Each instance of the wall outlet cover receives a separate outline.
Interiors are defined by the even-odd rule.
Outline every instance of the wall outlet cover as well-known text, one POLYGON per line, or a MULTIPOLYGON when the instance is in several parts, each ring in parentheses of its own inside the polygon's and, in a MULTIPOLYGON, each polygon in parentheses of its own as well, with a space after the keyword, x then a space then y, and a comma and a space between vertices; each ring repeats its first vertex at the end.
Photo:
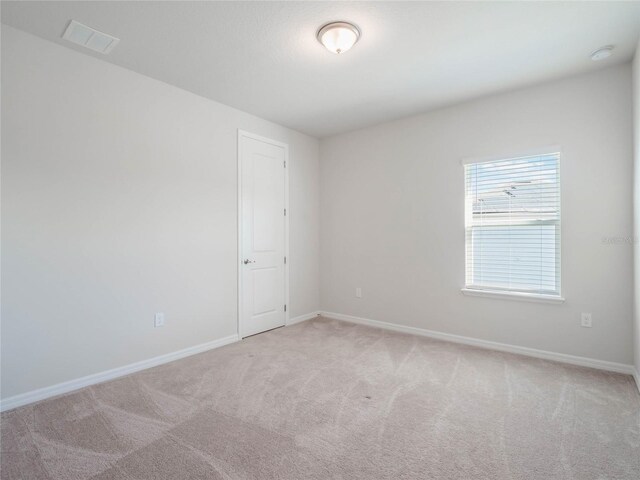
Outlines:
POLYGON ((157 327, 155 328, 164 326, 165 319, 164 317, 164 313, 160 312, 159 312, 155 314, 154 321, 154 326, 157 327))

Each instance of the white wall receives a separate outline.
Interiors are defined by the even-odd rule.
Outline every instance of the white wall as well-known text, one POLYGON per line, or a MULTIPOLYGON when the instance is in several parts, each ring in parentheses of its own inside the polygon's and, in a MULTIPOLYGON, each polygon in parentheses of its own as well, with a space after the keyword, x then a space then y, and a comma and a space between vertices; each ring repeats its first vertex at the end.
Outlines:
POLYGON ((631 69, 629 64, 488 98, 321 140, 321 308, 328 311, 510 344, 628 364, 632 363, 632 246, 624 239, 632 233, 632 177, 631 69), (550 145, 562 146, 562 292, 567 302, 555 305, 463 296, 459 290, 464 284, 464 203, 462 158, 515 154, 550 145), (588 330, 579 326, 580 312, 593 312, 594 327, 588 330), (622 237, 611 244, 603 243, 603 237, 622 237), (363 299, 355 298, 354 288, 363 288, 363 299))
POLYGON ((318 310, 318 140, 132 72, 64 48, 3 25, 2 36, 2 398, 236 334, 237 271, 237 128, 243 129, 290 144, 291 317, 318 310), (166 313, 166 327, 154 330, 152 317, 157 310, 166 313))
POLYGON ((633 284, 634 288, 634 343, 636 378, 637 385, 640 390, 640 42, 639 40, 633 64, 633 119, 634 141, 634 199, 633 203, 634 207, 634 280, 633 284))

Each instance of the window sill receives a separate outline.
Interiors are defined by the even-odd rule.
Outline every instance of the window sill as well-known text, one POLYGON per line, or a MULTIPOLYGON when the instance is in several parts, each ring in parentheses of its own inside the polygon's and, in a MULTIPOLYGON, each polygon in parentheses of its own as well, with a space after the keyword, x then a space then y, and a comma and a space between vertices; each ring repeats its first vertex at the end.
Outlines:
POLYGON ((461 291, 464 295, 481 297, 496 298, 502 299, 555 304, 562 304, 565 300, 563 297, 550 295, 527 293, 511 292, 495 290, 485 290, 469 288, 462 288, 461 291))

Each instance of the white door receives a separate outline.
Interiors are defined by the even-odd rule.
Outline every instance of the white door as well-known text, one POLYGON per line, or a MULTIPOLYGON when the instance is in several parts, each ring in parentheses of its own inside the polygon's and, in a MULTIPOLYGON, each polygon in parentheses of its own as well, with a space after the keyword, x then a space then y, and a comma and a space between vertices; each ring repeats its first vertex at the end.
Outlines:
POLYGON ((240 303, 240 336, 245 337, 284 325, 286 316, 286 280, 285 276, 286 234, 286 166, 287 146, 248 134, 244 132, 239 132, 239 166, 241 178, 240 195, 240 303))

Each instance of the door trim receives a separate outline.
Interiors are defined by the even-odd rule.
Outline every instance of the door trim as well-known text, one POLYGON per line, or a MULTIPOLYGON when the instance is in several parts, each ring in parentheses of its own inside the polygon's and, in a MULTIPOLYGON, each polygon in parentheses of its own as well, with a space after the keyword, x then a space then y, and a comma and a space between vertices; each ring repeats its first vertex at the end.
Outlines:
POLYGON ((251 133, 238 128, 237 141, 237 182, 238 186, 237 211, 237 225, 238 229, 237 248, 237 286, 238 290, 237 305, 237 327, 238 337, 241 341, 243 337, 242 313, 243 290, 242 277, 242 241, 243 237, 242 224, 242 138, 248 138, 284 148, 284 157, 286 164, 284 171, 285 178, 284 185, 284 200, 286 212, 285 221, 284 250, 287 261, 284 265, 284 300, 287 307, 285 314, 285 326, 289 325, 290 311, 289 278, 289 267, 290 263, 289 246, 289 220, 290 216, 289 201, 289 171, 290 167, 289 156, 289 145, 285 143, 251 133))

